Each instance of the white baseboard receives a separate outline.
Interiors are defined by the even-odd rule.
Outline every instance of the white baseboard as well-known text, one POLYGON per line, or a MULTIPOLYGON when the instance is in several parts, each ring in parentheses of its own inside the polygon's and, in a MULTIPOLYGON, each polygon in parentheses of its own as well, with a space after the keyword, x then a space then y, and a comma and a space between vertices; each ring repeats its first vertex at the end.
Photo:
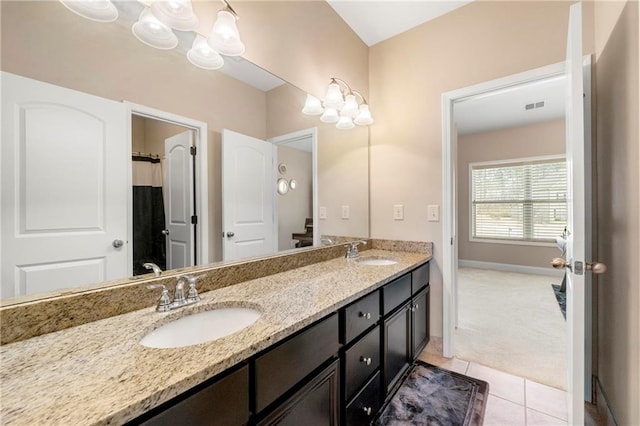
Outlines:
POLYGON ((546 275, 556 277, 561 279, 565 273, 561 270, 556 270, 550 267, 548 268, 509 264, 489 262, 469 260, 464 260, 460 259, 458 262, 458 267, 468 267, 472 268, 494 270, 529 274, 546 275))

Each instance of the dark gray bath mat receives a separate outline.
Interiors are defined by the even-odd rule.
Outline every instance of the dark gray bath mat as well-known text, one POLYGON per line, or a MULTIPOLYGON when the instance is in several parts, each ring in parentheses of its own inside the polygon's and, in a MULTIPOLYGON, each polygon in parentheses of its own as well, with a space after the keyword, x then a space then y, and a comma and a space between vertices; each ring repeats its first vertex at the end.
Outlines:
POLYGON ((562 291, 561 290, 561 286, 559 285, 554 284, 550 285, 552 286, 556 299, 559 305, 559 307, 564 318, 566 321, 566 293, 562 291))
POLYGON ((394 395, 382 409, 373 424, 382 425, 482 425, 489 391, 489 386, 487 382, 443 369, 418 360, 414 362, 408 374, 394 395))

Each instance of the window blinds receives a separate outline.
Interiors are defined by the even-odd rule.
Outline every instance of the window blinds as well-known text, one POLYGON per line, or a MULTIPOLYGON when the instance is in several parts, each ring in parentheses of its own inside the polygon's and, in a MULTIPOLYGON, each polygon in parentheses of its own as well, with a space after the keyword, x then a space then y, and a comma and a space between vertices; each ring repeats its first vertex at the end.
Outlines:
POLYGON ((553 241, 556 236, 562 235, 567 219, 567 182, 566 161, 562 159, 525 161, 506 164, 484 164, 471 166, 472 206, 471 210, 472 238, 477 239, 499 239, 541 242, 553 241))

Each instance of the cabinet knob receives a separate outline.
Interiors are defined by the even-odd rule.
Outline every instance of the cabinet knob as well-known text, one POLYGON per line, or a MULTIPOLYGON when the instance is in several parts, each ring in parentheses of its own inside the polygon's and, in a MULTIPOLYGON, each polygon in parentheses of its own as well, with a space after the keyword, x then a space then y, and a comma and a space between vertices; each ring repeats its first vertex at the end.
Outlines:
POLYGON ((361 317, 368 320, 371 319, 371 313, 367 312, 368 313, 360 312, 359 313, 359 317, 361 317))
POLYGON ((370 407, 362 407, 362 409, 365 415, 370 416, 372 412, 372 408, 370 407))
POLYGON ((372 359, 371 357, 367 357, 361 356, 360 359, 360 361, 364 363, 366 366, 371 365, 372 359))
POLYGON ((419 307, 419 305, 417 304, 414 305, 414 310, 417 310, 419 307))

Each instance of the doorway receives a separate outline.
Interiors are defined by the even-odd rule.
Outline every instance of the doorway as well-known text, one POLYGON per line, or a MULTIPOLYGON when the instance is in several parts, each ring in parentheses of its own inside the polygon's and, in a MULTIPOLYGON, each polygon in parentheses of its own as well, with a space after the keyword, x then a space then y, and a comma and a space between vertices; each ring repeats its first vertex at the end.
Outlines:
POLYGON ((148 262, 154 263, 164 270, 183 268, 208 262, 207 158, 206 124, 184 117, 138 105, 126 103, 129 111, 131 144, 130 193, 128 209, 130 220, 128 233, 131 244, 129 267, 132 275, 150 273, 141 265, 148 262))

